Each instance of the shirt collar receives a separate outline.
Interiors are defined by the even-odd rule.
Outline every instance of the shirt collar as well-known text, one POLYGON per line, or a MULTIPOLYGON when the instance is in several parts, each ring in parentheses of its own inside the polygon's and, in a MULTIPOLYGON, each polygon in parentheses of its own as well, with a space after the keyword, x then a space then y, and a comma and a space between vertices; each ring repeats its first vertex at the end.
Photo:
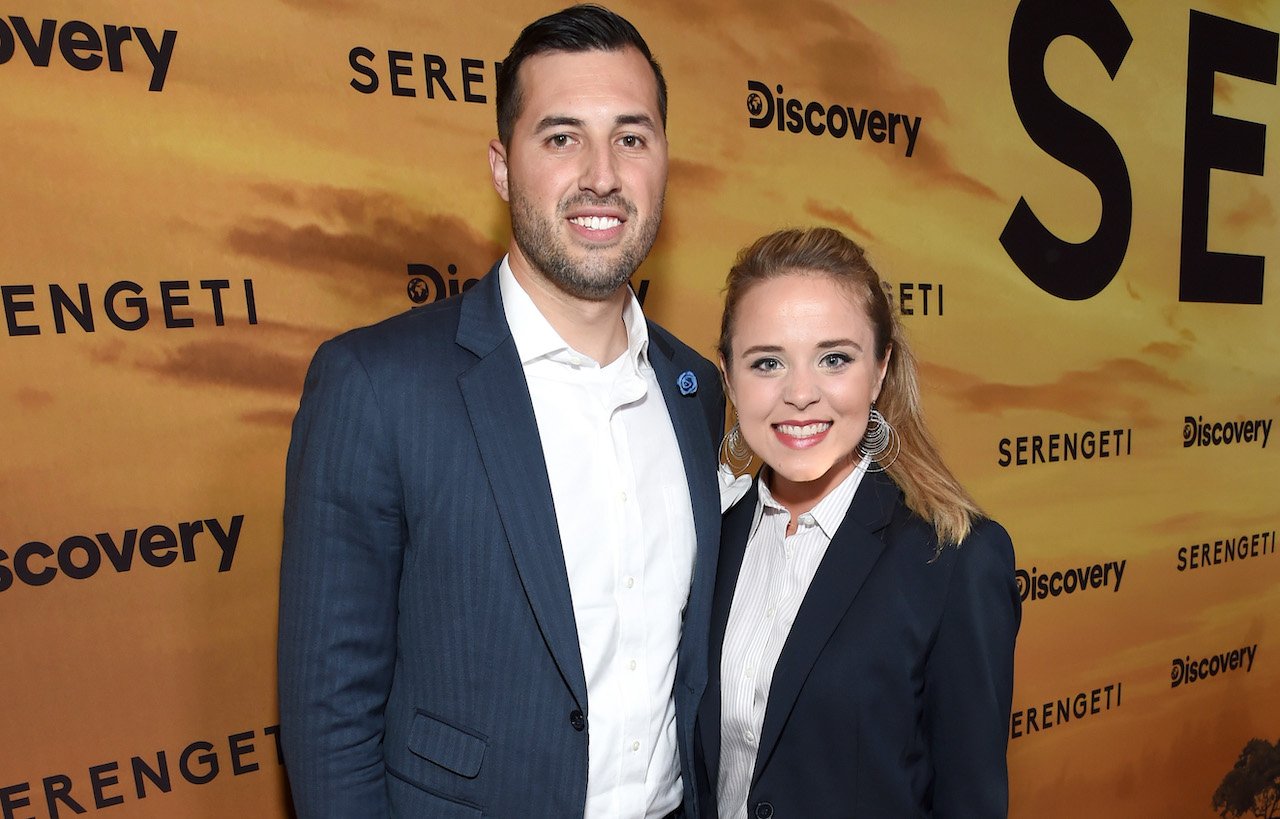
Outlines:
MULTIPOLYGON (((522 364, 526 365, 536 360, 545 359, 573 364, 593 361, 589 357, 572 349, 551 325, 515 277, 509 265, 509 256, 504 256, 499 265, 499 284, 505 315, 522 364)), ((628 287, 628 299, 624 305, 622 317, 627 334, 628 346, 627 356, 639 369, 648 366, 649 335, 646 322, 639 303, 633 291, 628 287)))
MULTIPOLYGON (((831 540, 842 522, 850 506, 857 489, 867 471, 870 459, 864 456, 859 462, 853 471, 816 504, 810 511, 800 516, 800 522, 806 522, 806 518, 811 519, 813 524, 817 525, 827 539, 831 540)), ((762 471, 758 486, 758 500, 756 516, 757 524, 766 511, 787 513, 785 507, 772 496, 767 484, 768 471, 766 466, 762 471)))

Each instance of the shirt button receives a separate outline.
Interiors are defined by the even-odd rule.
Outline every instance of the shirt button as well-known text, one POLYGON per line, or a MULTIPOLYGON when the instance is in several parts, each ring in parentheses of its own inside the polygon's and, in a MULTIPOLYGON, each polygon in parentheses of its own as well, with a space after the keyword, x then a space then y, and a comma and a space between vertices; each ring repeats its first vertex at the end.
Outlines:
POLYGON ((785 549, 785 556, 789 559, 793 556, 793 547, 787 546, 785 549))
POLYGON ((635 581, 634 577, 628 576, 625 580, 625 586, 629 589, 634 587, 635 581))
POLYGON ((634 671, 637 667, 637 661, 634 659, 630 660, 628 665, 630 670, 634 671))
POLYGON ((744 677, 751 678, 754 674, 754 667, 749 665, 744 669, 744 677))
POLYGON ((576 355, 572 355, 569 359, 570 363, 574 366, 579 366, 583 363, 581 358, 576 355))
POLYGON ((627 493, 624 491, 620 491, 619 494, 620 501, 624 503, 627 501, 627 493))
POLYGON ((766 618, 773 618, 776 612, 775 607, 771 606, 765 612, 766 618))
POLYGON ((756 738, 755 734, 750 730, 744 731, 744 739, 749 743, 754 743, 756 738))
POLYGON ((631 748, 632 752, 640 750, 640 741, 633 741, 631 748))

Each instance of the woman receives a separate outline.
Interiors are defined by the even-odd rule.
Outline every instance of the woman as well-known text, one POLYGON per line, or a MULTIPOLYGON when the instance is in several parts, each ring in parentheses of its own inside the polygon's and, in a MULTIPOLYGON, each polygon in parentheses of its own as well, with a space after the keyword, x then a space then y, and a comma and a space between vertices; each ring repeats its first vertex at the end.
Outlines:
POLYGON ((725 517, 712 621, 710 682, 699 713, 702 800, 708 816, 815 819, 838 817, 987 817, 1007 815, 1006 736, 1011 700, 1014 643, 1020 617, 1012 545, 1000 525, 986 518, 944 465, 921 418, 915 364, 878 277, 860 247, 833 229, 771 233, 741 253, 729 275, 720 342, 720 365, 738 420, 726 440, 726 450, 763 459, 761 475, 725 517))

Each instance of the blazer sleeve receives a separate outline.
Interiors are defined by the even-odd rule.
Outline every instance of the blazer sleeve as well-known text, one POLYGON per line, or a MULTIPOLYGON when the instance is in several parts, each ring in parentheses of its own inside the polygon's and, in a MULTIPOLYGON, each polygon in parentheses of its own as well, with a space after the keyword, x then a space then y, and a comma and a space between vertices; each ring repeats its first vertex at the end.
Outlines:
POLYGON ((388 816, 383 752, 384 714, 395 660, 397 596, 404 529, 399 473, 390 436, 366 370, 342 338, 323 344, 310 365, 287 458, 280 596, 278 660, 282 747, 298 817, 388 816))
POLYGON ((1012 695, 1015 639, 1020 622, 1020 599, 1016 585, 1014 554, 1009 535, 995 521, 983 520, 953 555, 954 565, 937 637, 927 662, 925 689, 925 718, 934 766, 933 816, 939 819, 950 817, 1006 817, 1008 808, 1007 735, 1012 695))

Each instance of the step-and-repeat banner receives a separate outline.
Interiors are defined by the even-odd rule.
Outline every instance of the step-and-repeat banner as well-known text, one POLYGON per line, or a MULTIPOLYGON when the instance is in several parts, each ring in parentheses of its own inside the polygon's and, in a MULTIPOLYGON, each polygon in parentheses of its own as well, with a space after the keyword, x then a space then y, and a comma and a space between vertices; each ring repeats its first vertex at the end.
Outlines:
MULTIPOLYGON (((1013 815, 1021 817, 1263 815, 1278 786, 1262 772, 1280 735, 1279 432, 1280 88, 1276 84, 1280 3, 1269 0, 979 0, 624 3, 617 5, 646 35, 670 77, 671 170, 660 243, 633 281, 647 311, 711 356, 725 272, 738 248, 778 226, 832 224, 869 246, 922 358, 927 413, 954 469, 1015 540, 1024 610, 1009 731, 1013 815)), ((506 247, 507 215, 488 178, 495 67, 521 27, 556 5, 495 0, 483 8, 392 0, 233 0, 212 4, 159 0, 15 0, 0 15, 0 817, 38 819, 109 810, 123 816, 286 816, 288 809, 278 739, 274 660, 284 455, 306 365, 317 344, 334 333, 464 291, 506 247)))

